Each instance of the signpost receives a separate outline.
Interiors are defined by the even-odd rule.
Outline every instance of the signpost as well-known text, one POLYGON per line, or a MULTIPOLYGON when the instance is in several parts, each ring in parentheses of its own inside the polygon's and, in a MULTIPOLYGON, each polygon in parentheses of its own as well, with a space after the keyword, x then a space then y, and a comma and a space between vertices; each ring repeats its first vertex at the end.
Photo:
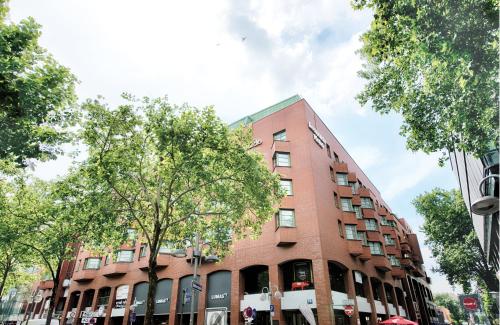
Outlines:
POLYGON ((192 282, 192 288, 198 291, 199 292, 203 291, 202 290, 202 286, 198 281, 197 283, 194 279, 192 282))

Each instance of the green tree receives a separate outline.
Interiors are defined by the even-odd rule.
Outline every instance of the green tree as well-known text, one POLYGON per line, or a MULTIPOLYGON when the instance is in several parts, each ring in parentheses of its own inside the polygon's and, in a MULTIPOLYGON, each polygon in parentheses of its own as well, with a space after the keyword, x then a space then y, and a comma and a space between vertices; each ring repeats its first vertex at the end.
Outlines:
POLYGON ((363 105, 369 102, 374 110, 381 113, 397 112, 401 114, 404 120, 400 133, 407 138, 407 147, 412 150, 421 150, 427 153, 439 151, 447 152, 456 149, 481 156, 493 145, 498 144, 498 103, 499 99, 498 68, 499 64, 498 49, 498 0, 447 0, 439 1, 417 0, 353 0, 353 6, 358 9, 370 9, 375 14, 370 29, 361 36, 363 44, 360 53, 366 62, 360 74, 368 83, 356 99, 363 105))
POLYGON ((69 141, 70 133, 67 127, 71 125, 76 121, 77 115, 73 105, 76 99, 74 88, 76 80, 67 68, 61 65, 37 43, 40 36, 40 26, 31 18, 23 20, 18 24, 10 23, 6 19, 8 11, 7 0, 0 0, 0 168, 5 164, 2 160, 12 161, 19 166, 26 166, 27 160, 32 158, 41 160, 52 159, 60 150, 60 144, 69 141))
POLYGON ((447 308, 449 310, 453 320, 453 324, 460 324, 464 321, 467 321, 467 318, 459 304, 457 298, 448 293, 438 293, 434 295, 434 303, 439 306, 447 308))
POLYGON ((112 220, 106 207, 99 205, 102 201, 95 198, 99 193, 94 189, 91 193, 88 189, 88 177, 83 169, 73 171, 66 177, 53 182, 46 182, 38 180, 32 180, 28 183, 20 183, 9 197, 14 208, 10 212, 13 221, 10 230, 16 238, 16 243, 28 249, 34 257, 32 261, 44 267, 54 283, 48 311, 46 325, 50 324, 56 302, 59 298, 61 274, 61 268, 64 261, 73 259, 81 242, 93 243, 101 241, 100 235, 106 234, 106 229, 113 227, 107 220, 112 220))
POLYGON ((242 129, 231 131, 215 114, 212 108, 196 109, 186 105, 181 107, 170 105, 165 98, 136 100, 125 95, 126 103, 113 110, 99 101, 88 101, 83 105, 86 115, 83 138, 89 148, 88 163, 100 188, 109 187, 111 200, 105 203, 114 209, 118 224, 126 224, 139 230, 139 234, 147 244, 149 252, 148 263, 149 288, 146 306, 145 325, 153 324, 154 300, 158 278, 156 272, 159 249, 166 241, 179 245, 184 245, 183 241, 194 237, 196 233, 210 242, 211 253, 222 257, 227 253, 232 239, 260 232, 262 224, 270 219, 281 196, 278 176, 269 171, 261 155, 249 149, 252 138, 250 133, 242 129))
POLYGON ((474 281, 482 282, 487 286, 489 291, 498 291, 499 285, 493 268, 489 265, 475 233, 471 219, 460 192, 456 190, 447 191, 438 188, 419 196, 413 202, 418 213, 424 217, 424 223, 422 228, 427 238, 426 242, 429 246, 433 255, 436 259, 438 264, 437 271, 446 276, 450 284, 458 284, 462 286, 465 292, 469 291, 474 281))

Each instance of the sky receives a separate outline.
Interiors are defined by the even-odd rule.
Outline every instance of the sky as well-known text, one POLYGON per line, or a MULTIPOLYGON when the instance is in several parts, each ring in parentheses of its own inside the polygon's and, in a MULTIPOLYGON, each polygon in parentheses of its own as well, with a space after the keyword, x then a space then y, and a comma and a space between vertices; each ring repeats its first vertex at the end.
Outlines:
MULTIPOLYGON (((213 105, 221 118, 229 123, 296 94, 305 98, 381 192, 383 198, 399 217, 404 217, 418 235, 427 271, 431 277, 433 292, 459 292, 448 284, 445 278, 430 271, 435 264, 428 248, 424 245, 425 237, 419 230, 423 222, 411 203, 416 196, 437 187, 448 189, 458 187, 449 165, 438 167, 438 154, 412 153, 405 148, 405 139, 398 134, 402 119, 392 114, 382 116, 357 103, 354 96, 362 90, 364 82, 356 73, 362 68, 362 60, 356 52, 360 47, 359 36, 370 27, 371 15, 370 11, 356 11, 351 8, 349 0, 278 0, 274 1, 258 0, 169 1, 89 0, 10 0, 10 18, 14 23, 31 15, 42 27, 41 44, 62 64, 70 68, 79 80, 77 91, 80 100, 103 95, 111 106, 120 104, 120 93, 127 92, 140 96, 157 97, 167 95, 170 102, 177 104, 187 103, 200 107, 213 105)), ((64 173, 72 160, 68 157, 62 157, 56 161, 38 164, 35 174, 47 180, 64 173)))

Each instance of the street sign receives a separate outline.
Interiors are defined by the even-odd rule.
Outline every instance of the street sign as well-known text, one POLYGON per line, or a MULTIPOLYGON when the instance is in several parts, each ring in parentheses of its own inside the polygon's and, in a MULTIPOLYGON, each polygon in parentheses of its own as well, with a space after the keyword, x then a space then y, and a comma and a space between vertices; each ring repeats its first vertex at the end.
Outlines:
POLYGON ((192 288, 200 292, 202 291, 202 285, 199 283, 193 280, 192 283, 192 288))
POLYGON ((246 319, 251 318, 253 314, 253 311, 251 307, 248 307, 243 310, 243 317, 246 319))
POLYGON ((476 298, 472 297, 464 297, 463 300, 463 305, 466 310, 471 311, 476 311, 478 308, 478 302, 476 298))
POLYGON ((344 308, 344 312, 347 316, 351 317, 353 315, 354 311, 354 310, 353 306, 349 305, 346 305, 344 308))

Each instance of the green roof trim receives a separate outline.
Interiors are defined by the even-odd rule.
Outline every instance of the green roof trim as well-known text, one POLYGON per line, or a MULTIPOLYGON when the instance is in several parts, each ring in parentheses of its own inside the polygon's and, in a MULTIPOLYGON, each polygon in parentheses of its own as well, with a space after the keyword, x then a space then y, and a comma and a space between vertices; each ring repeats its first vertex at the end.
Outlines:
POLYGON ((262 110, 251 115, 246 116, 230 124, 229 123, 229 128, 236 128, 241 125, 247 125, 253 123, 262 119, 289 106, 301 100, 303 98, 299 95, 295 95, 291 97, 277 103, 262 110))

